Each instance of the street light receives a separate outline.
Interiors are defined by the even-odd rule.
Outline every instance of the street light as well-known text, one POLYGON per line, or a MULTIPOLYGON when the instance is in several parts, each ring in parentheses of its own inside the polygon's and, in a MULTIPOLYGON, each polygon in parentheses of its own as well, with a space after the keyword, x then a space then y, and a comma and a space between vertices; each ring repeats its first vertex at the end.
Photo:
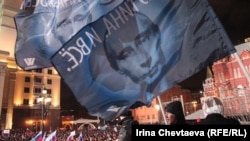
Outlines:
POLYGON ((197 106, 197 101, 193 101, 191 102, 194 109, 194 112, 196 112, 197 106))
POLYGON ((42 94, 40 95, 38 99, 38 103, 42 104, 41 105, 41 113, 42 121, 41 125, 42 129, 41 128, 42 132, 42 136, 44 133, 44 119, 46 118, 47 112, 47 111, 49 107, 48 107, 51 101, 51 96, 47 94, 47 89, 44 87, 42 90, 42 94))

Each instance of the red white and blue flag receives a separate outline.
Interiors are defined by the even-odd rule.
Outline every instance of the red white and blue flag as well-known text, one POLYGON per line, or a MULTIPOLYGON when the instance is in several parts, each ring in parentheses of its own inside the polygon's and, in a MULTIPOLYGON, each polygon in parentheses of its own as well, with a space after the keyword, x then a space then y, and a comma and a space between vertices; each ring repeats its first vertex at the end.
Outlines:
POLYGON ((57 136, 57 131, 56 130, 50 134, 46 137, 45 141, 57 141, 57 137, 56 134, 57 136))
POLYGON ((43 137, 42 132, 41 130, 39 133, 38 131, 38 134, 34 137, 30 140, 32 141, 43 141, 43 137))
POLYGON ((76 135, 75 131, 72 131, 68 137, 67 136, 67 141, 74 141, 74 136, 76 135))
POLYGON ((81 132, 80 135, 78 137, 78 141, 83 141, 83 136, 81 132))

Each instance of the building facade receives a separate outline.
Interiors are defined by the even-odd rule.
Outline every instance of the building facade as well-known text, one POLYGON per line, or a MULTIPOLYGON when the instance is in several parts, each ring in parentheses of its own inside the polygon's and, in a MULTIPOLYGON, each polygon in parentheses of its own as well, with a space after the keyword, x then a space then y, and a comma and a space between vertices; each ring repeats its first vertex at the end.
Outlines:
POLYGON ((24 0, 1 0, 0 3, 0 110, 0 129, 9 129, 23 127, 38 129, 41 128, 42 118, 42 104, 37 101, 40 96, 45 96, 42 95, 42 91, 45 87, 46 91, 46 96, 51 96, 51 102, 43 109, 49 109, 48 111, 44 110, 44 125, 45 129, 50 127, 56 129, 60 123, 60 77, 54 68, 50 68, 34 70, 30 71, 24 71, 18 67, 15 61, 14 49, 16 37, 16 31, 14 19, 14 15, 19 11, 21 4, 24 0))
POLYGON ((4 51, 0 51, 0 81, 1 79, 0 88, 0 100, 1 110, 1 129, 23 128, 24 127, 30 128, 36 130, 41 129, 42 121, 42 113, 44 114, 44 129, 49 128, 57 129, 60 124, 60 83, 61 79, 60 77, 54 68, 49 68, 26 71, 21 69, 15 64, 15 60, 8 57, 9 53, 4 51), (45 98, 45 96, 51 98, 51 101, 45 105, 45 103, 41 103, 37 100, 41 97, 45 98), (44 95, 42 92, 44 89, 47 91, 44 95), (42 112, 42 105, 47 107, 44 107, 42 112))
POLYGON ((224 112, 226 116, 236 117, 243 121, 250 121, 250 89, 249 85, 250 85, 249 81, 250 67, 250 42, 248 42, 235 46, 238 54, 232 54, 228 57, 219 60, 213 63, 212 68, 213 75, 212 75, 206 79, 203 85, 204 91, 204 96, 214 96, 218 97, 222 100, 225 110, 224 112))

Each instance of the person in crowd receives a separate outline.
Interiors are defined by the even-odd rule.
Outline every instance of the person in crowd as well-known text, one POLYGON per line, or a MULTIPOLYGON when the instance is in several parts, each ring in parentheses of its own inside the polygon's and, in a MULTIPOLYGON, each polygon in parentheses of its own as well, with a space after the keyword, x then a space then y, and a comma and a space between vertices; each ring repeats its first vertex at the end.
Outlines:
POLYGON ((120 132, 119 130, 118 140, 121 141, 131 141, 132 135, 132 125, 137 125, 139 124, 138 121, 134 120, 133 116, 132 115, 131 111, 127 111, 125 112, 120 116, 124 116, 124 117, 119 124, 121 125, 120 132))
POLYGON ((240 125, 240 122, 237 120, 232 118, 228 118, 224 117, 224 108, 223 104, 219 98, 215 97, 210 97, 204 97, 201 101, 202 105, 202 109, 205 116, 205 119, 201 120, 198 124, 199 125, 207 125, 209 124, 220 125, 218 124, 223 125, 227 124, 236 125, 240 125))
POLYGON ((165 108, 166 118, 168 126, 169 125, 189 125, 186 121, 185 116, 183 110, 182 103, 179 101, 173 101, 169 103, 168 103, 165 108))

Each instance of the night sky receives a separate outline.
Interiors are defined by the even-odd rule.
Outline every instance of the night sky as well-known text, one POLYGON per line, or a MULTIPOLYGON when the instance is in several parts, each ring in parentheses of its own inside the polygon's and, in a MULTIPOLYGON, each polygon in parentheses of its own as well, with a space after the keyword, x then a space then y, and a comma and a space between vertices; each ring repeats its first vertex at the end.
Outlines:
MULTIPOLYGON (((237 45, 243 43, 245 38, 250 37, 250 0, 208 0, 213 8, 217 16, 221 22, 226 32, 234 45, 237 45)), ((183 89, 184 88, 189 89, 195 91, 201 90, 202 88, 202 82, 205 80, 206 76, 206 68, 198 73, 180 83, 183 89)))
POLYGON ((246 37, 250 37, 250 1, 248 0, 209 0, 210 3, 225 29, 231 40, 235 45, 242 43, 246 37))

